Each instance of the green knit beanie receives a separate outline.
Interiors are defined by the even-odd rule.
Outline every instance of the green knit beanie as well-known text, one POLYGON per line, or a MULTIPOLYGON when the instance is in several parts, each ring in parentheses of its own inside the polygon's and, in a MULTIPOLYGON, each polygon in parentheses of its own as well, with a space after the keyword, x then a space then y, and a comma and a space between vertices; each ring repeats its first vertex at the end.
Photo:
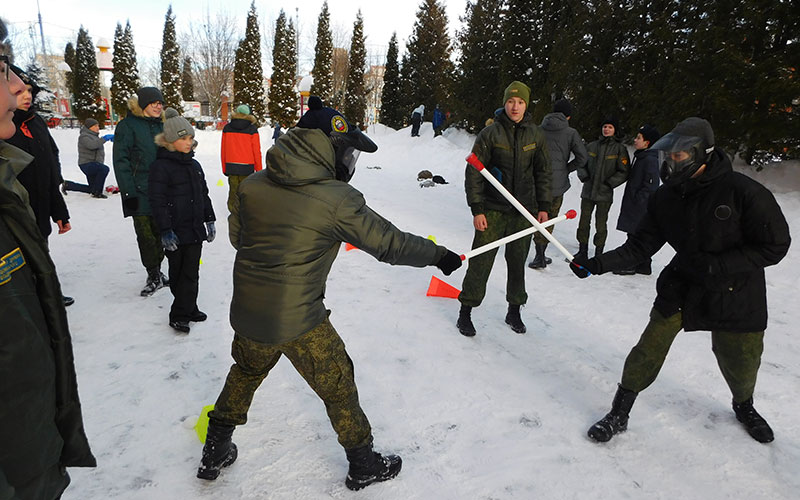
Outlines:
POLYGON ((518 81, 514 81, 504 90, 504 98, 503 103, 507 102, 511 97, 517 97, 522 99, 525 103, 527 108, 529 104, 530 92, 530 88, 522 82, 518 81))

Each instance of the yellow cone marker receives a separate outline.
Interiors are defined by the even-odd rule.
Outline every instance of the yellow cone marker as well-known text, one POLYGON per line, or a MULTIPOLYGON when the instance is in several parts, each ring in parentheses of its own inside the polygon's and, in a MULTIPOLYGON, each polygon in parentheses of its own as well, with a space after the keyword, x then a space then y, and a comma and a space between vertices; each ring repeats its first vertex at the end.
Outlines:
POLYGON ((436 239, 434 235, 428 235, 427 239, 428 239, 434 242, 435 243, 437 243, 436 239))
POLYGON ((217 183, 218 186, 224 186, 224 183, 222 179, 219 179, 217 183))
POLYGON ((205 443, 209 422, 208 412, 214 409, 214 404, 203 407, 202 411, 194 428, 196 432, 197 436, 201 443, 205 443))

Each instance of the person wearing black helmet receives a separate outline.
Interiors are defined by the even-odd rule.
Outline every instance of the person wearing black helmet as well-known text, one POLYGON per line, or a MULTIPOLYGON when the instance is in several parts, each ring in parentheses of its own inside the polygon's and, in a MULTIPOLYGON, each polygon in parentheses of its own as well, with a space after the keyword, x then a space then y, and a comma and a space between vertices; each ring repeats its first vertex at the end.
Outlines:
POLYGON ((343 241, 352 244, 384 263, 420 267, 435 265, 448 275, 461 266, 460 256, 428 239, 401 231, 367 206, 362 194, 348 184, 360 153, 377 151, 377 145, 333 108, 323 106, 319 97, 311 96, 308 109, 296 126, 280 137, 266 154, 266 168, 243 180, 233 201, 229 222, 229 237, 236 250, 230 320, 235 333, 232 350, 234 361, 214 408, 209 414, 209 428, 197 477, 212 480, 238 457, 231 437, 235 426, 245 424, 254 392, 282 356, 287 357, 324 403, 332 425, 351 465, 344 484, 355 491, 375 482, 391 479, 399 473, 402 463, 399 456, 374 453, 371 427, 360 405, 351 361, 343 342, 329 320, 330 313, 323 302, 327 277, 343 241))
POLYGON ((715 146, 713 131, 708 121, 694 116, 682 121, 671 131, 653 144, 661 158, 660 177, 664 184, 650 196, 643 220, 619 248, 591 259, 576 257, 569 266, 578 277, 629 268, 654 255, 667 242, 677 253, 660 274, 657 283, 657 294, 648 323, 638 343, 628 355, 610 412, 588 430, 589 438, 602 442, 627 429, 629 413, 638 394, 654 382, 673 341, 680 331, 711 331, 712 350, 733 397, 732 405, 736 417, 755 440, 766 444, 774 439, 773 430, 753 406, 753 396, 763 348, 764 331, 767 325, 767 306, 764 268, 778 263, 786 254, 790 245, 789 227, 772 193, 757 182, 732 170, 731 162, 725 152, 715 146))

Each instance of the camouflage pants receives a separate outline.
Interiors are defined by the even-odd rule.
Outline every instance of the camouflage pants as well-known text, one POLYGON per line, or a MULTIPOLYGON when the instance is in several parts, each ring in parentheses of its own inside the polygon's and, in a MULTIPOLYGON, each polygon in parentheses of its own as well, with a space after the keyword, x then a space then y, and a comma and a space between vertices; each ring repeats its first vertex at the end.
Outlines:
POLYGON ((140 255, 141 261, 146 269, 160 268, 162 262, 164 258, 164 252, 159 229, 156 227, 153 216, 133 216, 134 229, 136 234, 140 255))
MULTIPOLYGON (((528 297, 525 287, 525 263, 530 247, 531 235, 518 239, 505 245, 505 258, 507 266, 507 280, 506 299, 509 304, 521 305, 526 303, 528 297)), ((470 259, 459 297, 461 304, 471 307, 476 307, 480 305, 485 295, 487 281, 493 266, 498 249, 494 249, 470 259)), ((473 249, 530 227, 530 222, 518 213, 505 213, 491 210, 487 210, 485 215, 488 223, 487 229, 481 232, 476 230, 472 245, 473 249)))
POLYGON ((234 203, 234 199, 238 191, 239 184, 249 176, 243 175, 228 175, 229 190, 227 204, 229 212, 233 212, 234 203))
MULTIPOLYGON (((552 200, 551 209, 548 213, 548 218, 552 219, 558 216, 561 207, 563 202, 563 196, 554 196, 552 200)), ((533 235, 535 245, 548 245, 549 240, 538 231, 533 235)), ((546 229, 552 234, 555 226, 551 226, 546 229)))
POLYGON ((346 449, 355 448, 372 443, 371 427, 359 403, 352 362, 345 349, 344 343, 328 319, 294 341, 278 345, 263 344, 235 334, 232 346, 232 354, 235 364, 231 367, 224 386, 209 417, 229 426, 246 424, 248 411, 255 393, 261 383, 282 356, 286 356, 309 385, 322 400, 339 442, 346 449))
MULTIPOLYGON (((712 350, 716 357, 718 365, 731 391, 734 402, 744 402, 753 395, 763 348, 764 331, 747 333, 735 332, 712 331, 712 350)), ((651 309, 650 320, 637 344, 628 355, 624 366, 621 383, 623 388, 639 392, 645 389, 654 382, 664 362, 672 343, 682 327, 682 316, 680 312, 665 319, 657 310, 651 309)))
POLYGON ((582 198, 581 205, 579 222, 576 237, 579 243, 584 244, 589 244, 589 238, 592 212, 596 207, 595 220, 596 232, 594 238, 594 243, 595 247, 604 247, 605 245, 608 233, 607 226, 608 216, 612 202, 596 202, 582 198))

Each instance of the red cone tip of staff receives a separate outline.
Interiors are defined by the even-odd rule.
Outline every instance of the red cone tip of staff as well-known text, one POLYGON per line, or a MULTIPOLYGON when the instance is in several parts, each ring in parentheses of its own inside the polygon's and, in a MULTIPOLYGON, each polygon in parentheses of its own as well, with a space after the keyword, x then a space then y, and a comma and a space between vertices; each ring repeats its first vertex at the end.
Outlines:
POLYGON ((565 215, 567 219, 572 219, 576 217, 577 216, 577 212, 574 210, 568 210, 565 215))
POLYGON ((349 243, 346 243, 345 246, 345 251, 357 250, 358 248, 355 246, 349 243))
POLYGON ((474 153, 470 153, 466 158, 467 162, 478 170, 483 170, 484 166, 477 157, 478 156, 474 153))
POLYGON ((466 256, 463 254, 461 254, 460 257, 461 260, 464 261, 466 260, 466 256))

